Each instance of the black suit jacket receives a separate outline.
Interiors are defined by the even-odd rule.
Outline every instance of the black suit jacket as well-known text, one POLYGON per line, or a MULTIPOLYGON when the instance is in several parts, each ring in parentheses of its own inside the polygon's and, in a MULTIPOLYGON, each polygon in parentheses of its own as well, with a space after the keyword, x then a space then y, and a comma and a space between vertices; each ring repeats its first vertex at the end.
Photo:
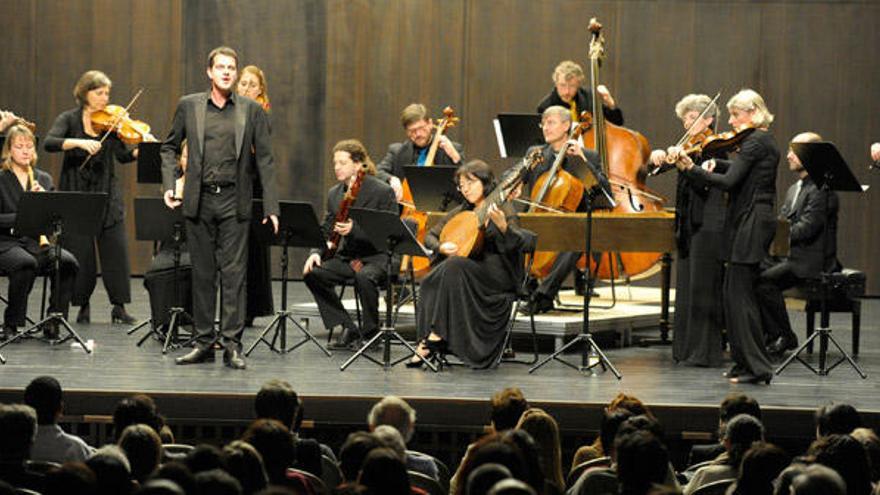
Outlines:
POLYGON ((823 269, 833 271, 836 267, 836 236, 839 201, 837 195, 832 191, 828 197, 828 205, 826 210, 826 193, 818 188, 809 176, 803 179, 801 190, 793 205, 790 205, 798 184, 792 185, 788 190, 779 216, 790 221, 790 251, 789 258, 794 274, 801 278, 817 278, 823 269), (825 230, 828 229, 828 249, 823 254, 825 230))
MULTIPOLYGON (((235 107, 235 147, 238 159, 236 180, 237 204, 237 216, 241 221, 251 218, 254 173, 262 185, 264 213, 278 215, 278 196, 275 181, 275 170, 271 147, 268 117, 260 105, 253 100, 234 94, 230 95, 235 107)), ((202 174, 204 166, 204 134, 209 92, 186 95, 179 100, 168 136, 161 147, 163 186, 163 191, 173 190, 178 168, 177 156, 181 148, 182 141, 186 138, 188 146, 188 158, 184 189, 183 214, 189 218, 197 218, 202 186, 202 174)))
POLYGON ((712 173, 708 172, 696 165, 685 174, 698 183, 705 183, 729 192, 729 202, 725 220, 726 251, 725 256, 730 262, 750 264, 759 263, 767 256, 776 228, 776 221, 774 211, 776 170, 780 159, 780 153, 772 134, 762 130, 756 130, 742 142, 739 153, 730 160, 716 160, 716 171, 712 173))
MULTIPOLYGON (((418 157, 413 142, 409 140, 403 142, 391 144, 385 156, 377 165, 377 172, 376 176, 384 182, 388 182, 393 175, 402 180, 404 179, 404 166, 417 164, 416 163, 418 157)), ((456 165, 449 156, 442 148, 438 147, 434 162, 435 165, 445 165, 454 166, 456 165)), ((460 163, 464 161, 464 156, 461 143, 451 142, 461 156, 460 163)))
MULTIPOLYGON (((366 175, 352 207, 378 210, 398 213, 398 206, 393 189, 387 184, 371 175, 366 175)), ((343 237, 342 244, 336 254, 342 257, 350 259, 358 258, 366 262, 380 262, 385 259, 384 254, 375 248, 363 229, 355 221, 350 235, 343 237)), ((322 224, 322 228, 325 238, 329 238, 332 232, 336 215, 347 188, 344 184, 338 183, 328 191, 326 207, 326 213, 322 224)))
MULTIPOLYGON (((19 200, 25 191, 21 186, 12 170, 3 170, 0 174, 0 254, 14 247, 22 247, 32 253, 36 253, 39 248, 38 242, 32 238, 19 235, 13 231, 16 220, 19 200)), ((41 187, 47 191, 54 190, 52 177, 47 173, 36 168, 33 175, 41 187)))
MULTIPOLYGON (((558 94, 554 86, 551 92, 537 105, 537 112, 542 114, 548 107, 557 105, 569 108, 570 104, 564 101, 558 94)), ((583 88, 579 88, 575 96, 578 112, 588 111, 592 113, 593 108, 592 103, 592 95, 583 88)), ((603 105, 603 114, 607 121, 620 126, 624 125, 624 118, 622 112, 619 107, 611 109, 603 105)))

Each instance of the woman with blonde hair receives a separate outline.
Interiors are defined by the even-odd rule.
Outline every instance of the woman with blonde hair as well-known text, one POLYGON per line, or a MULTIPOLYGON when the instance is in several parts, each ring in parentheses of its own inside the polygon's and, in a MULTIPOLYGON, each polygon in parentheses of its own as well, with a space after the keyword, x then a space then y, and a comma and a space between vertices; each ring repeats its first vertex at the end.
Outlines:
POLYGON ((676 167, 690 178, 727 192, 729 197, 723 239, 727 269, 724 276, 722 297, 733 366, 725 375, 734 383, 770 383, 772 376, 772 366, 765 346, 760 311, 755 294, 755 283, 759 274, 759 263, 769 255, 769 250, 776 228, 774 205, 776 193, 776 172, 781 154, 769 127, 773 119, 762 97, 754 90, 744 89, 733 96, 726 105, 730 115, 728 121, 735 131, 751 133, 741 143, 738 153, 729 160, 711 159, 698 166, 677 147, 669 148, 668 154, 677 158, 676 167))
POLYGON ((260 103, 265 111, 270 111, 271 106, 270 104, 265 76, 263 71, 258 67, 254 65, 248 65, 242 69, 237 86, 237 94, 248 97, 260 103))
MULTIPOLYGON (((27 300, 37 274, 54 273, 53 251, 51 245, 42 245, 35 239, 21 235, 14 231, 20 198, 26 192, 39 192, 54 189, 51 175, 34 167, 37 161, 35 135, 23 125, 13 125, 8 129, 2 149, 2 170, 0 174, 0 271, 8 275, 8 304, 4 312, 3 339, 16 335, 18 327, 25 325, 26 320, 27 300)), ((67 315, 78 265, 76 260, 70 252, 62 249, 60 258, 61 282, 60 287, 55 287, 55 278, 52 277, 52 294, 49 312, 58 312, 67 315)), ((57 321, 53 320, 43 328, 46 338, 56 338, 58 334, 57 321)))
POLYGON ((521 416, 516 428, 525 431, 530 434, 538 446, 540 453, 540 462, 545 481, 545 488, 544 493, 562 493, 566 490, 562 469, 560 436, 558 425, 554 418, 542 409, 532 408, 525 411, 521 416))

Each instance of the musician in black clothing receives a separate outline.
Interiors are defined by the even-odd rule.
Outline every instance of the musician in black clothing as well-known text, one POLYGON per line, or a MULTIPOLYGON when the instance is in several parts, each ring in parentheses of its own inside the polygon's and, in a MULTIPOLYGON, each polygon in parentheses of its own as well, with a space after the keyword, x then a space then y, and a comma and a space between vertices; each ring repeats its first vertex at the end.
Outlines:
POLYGON ((233 91, 237 76, 238 54, 230 47, 217 47, 208 54, 206 74, 211 83, 210 90, 183 96, 178 103, 169 133, 161 148, 164 201, 169 208, 182 207, 192 268, 193 315, 197 341, 195 349, 175 361, 182 365, 213 361, 214 324, 218 270, 222 291, 220 331, 225 345, 224 362, 229 368, 242 369, 247 366, 240 352, 245 314, 245 285, 248 237, 252 213, 253 182, 258 179, 263 186, 264 224, 271 225, 274 232, 278 231, 278 200, 268 118, 260 104, 233 91), (178 168, 178 155, 185 139, 187 144, 187 163, 182 200, 174 196, 178 168))
MULTIPOLYGON (((4 338, 11 338, 26 321, 27 300, 37 275, 54 273, 54 253, 50 244, 40 245, 37 240, 23 236, 14 231, 19 202, 23 193, 29 191, 45 191, 54 189, 50 174, 33 167, 36 163, 35 138, 29 129, 20 125, 13 125, 9 130, 2 149, 2 170, 0 174, 0 270, 9 278, 8 293, 8 304, 5 311, 3 329, 4 338)), ((61 250, 61 287, 55 287, 55 280, 52 276, 52 294, 49 311, 67 315, 78 265, 72 254, 66 250, 61 250), (56 305, 56 290, 59 296, 56 305)), ((45 335, 50 338, 58 337, 57 321, 51 320, 43 330, 45 335)))
MULTIPOLYGON (((721 301, 718 295, 721 291, 723 272, 722 237, 725 210, 723 192, 719 189, 692 180, 685 174, 678 174, 676 191, 675 228, 677 253, 676 272, 676 286, 673 353, 675 361, 694 366, 720 366, 722 361, 721 333, 723 313, 721 301)), ((700 94, 689 94, 678 102, 675 109, 690 137, 701 135, 706 130, 712 131, 717 113, 717 107, 708 96, 700 94)), ((655 167, 666 166, 667 151, 658 149, 652 152, 650 159, 655 167)), ((699 157, 699 162, 713 157, 707 155, 699 157)))
POLYGON ((759 263, 768 256, 769 248, 775 233, 776 221, 773 211, 776 173, 780 155, 776 142, 769 130, 773 117, 760 95, 753 90, 745 89, 734 95, 726 104, 730 115, 728 122, 737 132, 749 127, 756 128, 741 144, 739 153, 730 160, 712 159, 698 166, 678 147, 668 149, 669 154, 677 158, 676 165, 691 179, 728 192, 729 200, 723 239, 727 268, 724 276, 723 297, 727 332, 734 365, 726 374, 732 383, 771 383, 772 367, 764 342, 759 305, 754 291, 759 272, 759 263))
MULTIPOLYGON (((817 279, 822 271, 839 271, 839 263, 836 256, 837 215, 840 204, 837 195, 831 190, 826 206, 826 193, 817 187, 795 153, 790 148, 787 155, 789 169, 797 175, 799 180, 788 189, 779 216, 790 221, 790 255, 784 258, 768 258, 762 264, 762 270, 757 286, 764 331, 770 343, 768 349, 771 354, 780 354, 797 348, 797 338, 791 327, 782 292, 801 283, 807 279, 817 279), (828 244, 825 246, 826 230, 828 244)), ((817 133, 806 132, 796 135, 791 143, 819 142, 821 138, 817 133)))
POLYGON ((73 304, 80 307, 77 323, 90 323, 90 298, 95 288, 97 268, 95 249, 96 242, 100 261, 102 279, 112 305, 111 322, 130 324, 135 322, 123 306, 131 301, 130 272, 122 193, 115 171, 116 162, 129 163, 137 158, 137 149, 130 150, 111 132, 101 144, 101 136, 92 126, 90 114, 104 109, 108 105, 112 82, 102 71, 90 70, 81 76, 73 91, 79 107, 60 113, 42 144, 46 152, 64 152, 59 189, 65 191, 103 192, 109 195, 102 221, 102 229, 96 238, 68 233, 64 238, 65 247, 72 252, 80 264, 74 291, 73 304))
MULTIPOLYGON (((558 152, 568 140, 572 119, 568 109, 561 106, 551 106, 543 112, 541 125, 546 144, 540 147, 545 160, 534 169, 525 174, 521 192, 514 193, 513 197, 527 199, 531 197, 535 181, 552 167, 558 152)), ((563 281, 574 269, 582 252, 566 252, 559 254, 548 275, 543 279, 535 292, 530 304, 522 307, 524 313, 543 313, 553 309, 554 301, 563 281)), ((610 190, 606 177, 598 166, 599 160, 598 156, 594 151, 585 149, 576 142, 569 146, 561 164, 561 168, 583 181, 585 173, 584 168, 588 169, 600 182, 606 191, 610 190)), ((586 195, 578 207, 577 211, 586 211, 586 195)), ((528 208, 523 201, 519 201, 517 208, 520 212, 528 208)), ((536 206, 535 212, 545 211, 536 206)), ((527 155, 531 152, 533 148, 527 151, 527 155)))
MULTIPOLYGON (((389 184, 392 188, 398 201, 403 197, 402 181, 405 177, 403 167, 409 165, 424 165, 426 161, 428 150, 432 143, 435 128, 425 106, 419 103, 413 103, 404 108, 401 114, 401 124, 407 135, 408 140, 398 143, 391 144, 384 158, 378 163, 376 177, 389 184)), ((452 166, 461 163, 463 157, 462 146, 458 143, 452 141, 446 136, 442 134, 434 161, 434 165, 443 165, 452 166)))
MULTIPOLYGON (((397 205, 392 188, 375 176, 376 169, 363 144, 356 140, 342 140, 333 147, 333 165, 336 178, 339 182, 328 191, 326 214, 321 228, 328 239, 335 232, 342 237, 335 255, 323 260, 321 251, 315 249, 306 261, 303 269, 304 281, 316 300, 325 328, 330 329, 340 324, 343 329, 336 343, 337 348, 355 347, 359 338, 368 338, 378 330, 379 314, 378 308, 379 286, 386 279, 387 255, 375 248, 363 230, 350 218, 346 221, 336 221, 336 217, 345 194, 355 184, 359 171, 364 170, 359 190, 351 207, 397 212, 397 205), (335 287, 352 281, 360 301, 363 318, 363 327, 359 329, 343 306, 335 287)), ((394 259, 391 270, 398 270, 400 260, 394 259)))
MULTIPOLYGON (((569 109, 575 122, 582 111, 593 112, 592 94, 582 87, 586 78, 582 66, 572 61, 567 60, 560 63, 554 70, 552 77, 555 87, 537 106, 537 112, 542 114, 548 108, 552 106, 562 106, 569 109)), ((615 100, 606 86, 599 84, 596 89, 602 99, 603 113, 608 122, 621 126, 625 123, 622 112, 617 106, 615 100)))

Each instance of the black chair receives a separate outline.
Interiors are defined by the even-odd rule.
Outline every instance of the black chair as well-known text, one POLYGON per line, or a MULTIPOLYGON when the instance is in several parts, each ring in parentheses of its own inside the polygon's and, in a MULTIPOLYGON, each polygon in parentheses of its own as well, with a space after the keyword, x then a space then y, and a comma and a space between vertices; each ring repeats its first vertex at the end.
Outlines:
POLYGON ((444 489, 438 481, 422 473, 410 470, 406 472, 408 474, 411 486, 419 488, 428 493, 428 495, 447 495, 449 491, 444 489))
POLYGON ((291 473, 295 473, 300 476, 309 482, 318 494, 329 494, 330 492, 327 487, 322 480, 322 479, 307 471, 302 470, 293 468, 288 468, 287 471, 291 473))
POLYGON ((568 492, 573 495, 617 495, 619 491, 619 482, 616 475, 612 470, 604 468, 597 468, 585 471, 568 492), (573 489, 577 486, 577 490, 573 489))
POLYGON ((499 354, 495 358, 494 366, 497 367, 502 362, 507 362, 530 365, 535 364, 539 358, 534 314, 530 312, 529 316, 533 356, 529 361, 513 359, 514 353, 512 347, 512 334, 521 304, 530 304, 534 296, 533 289, 535 285, 530 273, 536 249, 537 237, 533 232, 526 231, 529 235, 522 249, 527 261, 523 279, 517 288, 513 305, 505 332, 504 343, 499 354))
POLYGON ((185 444, 162 444, 163 452, 163 462, 166 462, 176 460, 182 460, 195 448, 193 445, 185 444))
POLYGON ((712 482, 701 486, 692 492, 692 495, 725 495, 729 487, 736 482, 736 479, 725 479, 712 482))
POLYGON ((322 454, 321 459, 322 470, 321 479, 325 486, 331 490, 340 485, 343 481, 343 475, 337 463, 327 456, 322 454))
POLYGON ((61 464, 55 462, 49 461, 41 461, 29 460, 25 462, 25 470, 31 473, 44 476, 53 471, 57 469, 61 468, 61 464))
POLYGON ((571 488, 575 483, 588 469, 601 467, 606 468, 611 466, 612 461, 610 457, 605 456, 589 460, 581 463, 571 469, 566 478, 566 487, 571 488))

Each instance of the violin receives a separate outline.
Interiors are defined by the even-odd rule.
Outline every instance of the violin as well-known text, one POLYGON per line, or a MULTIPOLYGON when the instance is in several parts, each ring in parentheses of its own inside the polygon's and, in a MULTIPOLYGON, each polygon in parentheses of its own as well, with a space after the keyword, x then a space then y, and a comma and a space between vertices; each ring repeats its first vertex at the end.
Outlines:
MULTIPOLYGON (((710 134, 694 143, 686 145, 682 153, 689 155, 693 155, 714 154, 731 151, 738 147, 741 143, 744 140, 757 129, 753 126, 746 126, 739 129, 716 134, 710 134)), ((675 157, 668 157, 667 162, 672 158, 671 164, 675 162, 675 157)))
POLYGON ((90 117, 92 126, 96 131, 101 133, 110 132, 115 132, 118 138, 125 143, 129 145, 136 145, 145 141, 157 141, 150 132, 151 128, 147 123, 131 118, 130 114, 124 107, 117 105, 107 105, 103 110, 99 110, 91 113, 90 117))

